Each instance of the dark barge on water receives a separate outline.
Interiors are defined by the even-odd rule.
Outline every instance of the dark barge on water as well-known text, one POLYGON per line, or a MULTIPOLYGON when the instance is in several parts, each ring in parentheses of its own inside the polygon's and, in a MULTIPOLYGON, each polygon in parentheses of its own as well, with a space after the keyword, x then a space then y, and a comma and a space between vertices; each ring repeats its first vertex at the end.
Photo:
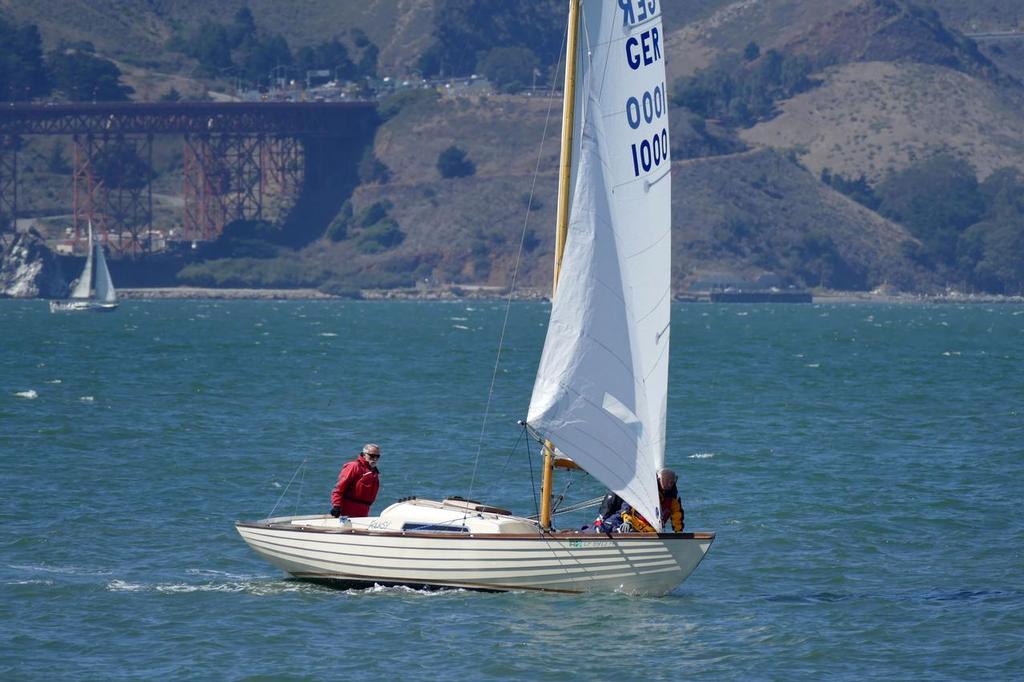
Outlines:
POLYGON ((723 290, 708 292, 711 303, 811 303, 813 299, 811 292, 799 290, 723 290))

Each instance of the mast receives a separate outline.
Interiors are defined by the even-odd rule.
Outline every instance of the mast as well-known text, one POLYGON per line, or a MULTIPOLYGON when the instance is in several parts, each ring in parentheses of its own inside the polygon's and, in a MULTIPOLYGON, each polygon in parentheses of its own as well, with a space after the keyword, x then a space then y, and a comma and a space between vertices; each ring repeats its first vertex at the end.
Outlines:
MULTIPOLYGON (((581 0, 569 0, 568 27, 566 49, 566 62, 563 99, 563 111, 556 222, 556 231, 552 299, 556 294, 568 228, 570 187, 574 125, 577 55, 577 40, 579 29, 579 13, 581 0)), ((540 517, 539 521, 542 528, 551 528, 551 499, 553 486, 554 454, 554 444, 550 441, 545 439, 544 450, 540 517)))

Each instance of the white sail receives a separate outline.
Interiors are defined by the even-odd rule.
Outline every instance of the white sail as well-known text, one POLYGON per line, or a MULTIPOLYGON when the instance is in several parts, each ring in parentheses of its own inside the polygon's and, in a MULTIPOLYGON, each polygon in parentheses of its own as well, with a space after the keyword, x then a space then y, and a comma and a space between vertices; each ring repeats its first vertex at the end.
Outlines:
POLYGON ((663 35, 659 3, 653 0, 626 3, 584 0, 580 35, 573 191, 568 235, 544 349, 533 392, 527 421, 532 427, 660 528, 660 514, 656 475, 664 460, 670 314, 670 171, 663 35))
POLYGON ((101 245, 97 242, 95 246, 96 256, 96 283, 95 287, 97 299, 102 303, 109 304, 116 303, 116 291, 113 284, 101 245))
POLYGON ((92 286, 93 260, 93 240, 91 223, 88 228, 88 243, 89 245, 86 262, 82 272, 70 296, 73 299, 89 299, 92 286))

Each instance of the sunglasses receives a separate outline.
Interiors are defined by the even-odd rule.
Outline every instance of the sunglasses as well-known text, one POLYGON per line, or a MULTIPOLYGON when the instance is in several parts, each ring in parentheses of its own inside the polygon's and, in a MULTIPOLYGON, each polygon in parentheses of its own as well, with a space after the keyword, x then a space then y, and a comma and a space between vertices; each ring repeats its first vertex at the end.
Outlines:
POLYGON ((381 454, 362 453, 361 454, 365 457, 366 457, 370 459, 379 459, 381 454))

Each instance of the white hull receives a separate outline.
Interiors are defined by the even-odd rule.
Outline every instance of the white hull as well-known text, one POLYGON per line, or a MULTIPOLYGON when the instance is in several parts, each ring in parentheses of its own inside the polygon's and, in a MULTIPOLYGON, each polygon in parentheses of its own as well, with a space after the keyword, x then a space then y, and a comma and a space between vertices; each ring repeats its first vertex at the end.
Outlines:
POLYGON ((408 532, 369 529, 381 525, 381 518, 352 520, 352 525, 344 526, 330 517, 282 517, 255 522, 238 522, 236 526, 243 539, 266 560, 297 578, 350 585, 395 584, 432 587, 454 587, 483 590, 531 590, 574 593, 619 591, 631 594, 662 595, 677 587, 698 565, 714 540, 714 533, 647 534, 637 533, 613 534, 562 532, 542 533, 533 522, 515 517, 493 516, 499 528, 506 518, 517 530, 533 525, 534 533, 408 532))
POLYGON ((49 301, 49 308, 51 312, 109 312, 115 310, 119 305, 115 303, 102 303, 90 300, 67 300, 63 301, 49 301))

